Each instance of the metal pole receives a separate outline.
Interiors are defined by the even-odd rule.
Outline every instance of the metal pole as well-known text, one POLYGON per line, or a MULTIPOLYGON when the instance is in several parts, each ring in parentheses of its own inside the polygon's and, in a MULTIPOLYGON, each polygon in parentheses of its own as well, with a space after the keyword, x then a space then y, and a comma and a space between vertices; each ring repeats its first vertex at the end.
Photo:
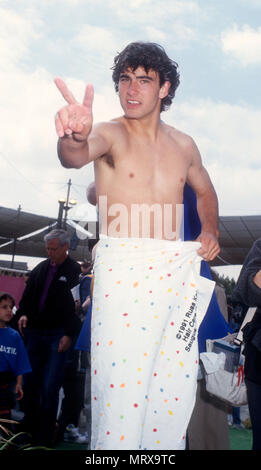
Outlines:
POLYGON ((68 183, 67 196, 66 201, 66 205, 64 207, 64 211, 65 213, 63 223, 63 227, 66 231, 67 212, 68 214, 69 207, 69 203, 70 189, 72 182, 71 184, 71 179, 69 179, 68 183))
MULTIPOLYGON (((15 236, 13 240, 13 248, 11 264, 11 268, 15 267, 14 266, 14 261, 16 249, 17 241, 17 237, 15 236)), ((20 214, 21 210, 21 205, 19 205, 17 213, 17 233, 19 229, 20 214)))
POLYGON ((59 209, 57 221, 57 228, 60 229, 62 228, 62 225, 63 213, 65 201, 61 201, 63 200, 57 202, 59 202, 59 209))

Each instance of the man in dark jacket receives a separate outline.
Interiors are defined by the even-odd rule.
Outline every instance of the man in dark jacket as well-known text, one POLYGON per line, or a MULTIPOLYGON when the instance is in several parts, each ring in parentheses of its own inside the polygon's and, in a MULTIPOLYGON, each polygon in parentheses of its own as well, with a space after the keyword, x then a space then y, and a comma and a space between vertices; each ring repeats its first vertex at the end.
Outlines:
POLYGON ((75 305, 71 290, 79 281, 80 265, 68 256, 69 242, 68 234, 63 230, 54 230, 49 233, 44 238, 48 255, 48 259, 40 263, 32 270, 19 306, 18 314, 19 318, 18 325, 19 331, 24 335, 33 372, 28 377, 25 383, 24 392, 25 429, 32 434, 34 443, 51 446, 53 441, 60 390, 62 384, 67 354, 73 339, 78 330, 78 319, 75 313, 75 305))
POLYGON ((261 450, 261 237, 253 245, 248 254, 245 260, 233 293, 233 301, 242 303, 250 307, 257 307, 255 314, 251 322, 247 323, 242 330, 243 331, 245 362, 245 375, 248 397, 248 402, 253 434, 253 450, 261 450))

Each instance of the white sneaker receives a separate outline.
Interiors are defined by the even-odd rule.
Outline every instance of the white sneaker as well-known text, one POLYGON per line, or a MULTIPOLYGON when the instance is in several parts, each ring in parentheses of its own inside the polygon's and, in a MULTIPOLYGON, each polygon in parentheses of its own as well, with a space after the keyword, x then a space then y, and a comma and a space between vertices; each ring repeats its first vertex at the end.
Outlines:
POLYGON ((88 437, 87 433, 82 434, 78 433, 80 434, 75 438, 74 442, 76 443, 83 444, 87 444, 88 442, 88 437))
POLYGON ((238 424, 235 424, 235 422, 232 426, 233 429, 242 430, 246 429, 245 428, 245 427, 242 423, 238 424))
POLYGON ((66 428, 66 429, 64 433, 64 441, 67 442, 73 442, 83 444, 88 443, 88 436, 87 432, 83 434, 80 434, 78 428, 76 428, 73 424, 69 424, 66 428))
POLYGON ((228 414, 227 417, 227 421, 229 426, 232 426, 233 424, 233 419, 232 414, 228 414))

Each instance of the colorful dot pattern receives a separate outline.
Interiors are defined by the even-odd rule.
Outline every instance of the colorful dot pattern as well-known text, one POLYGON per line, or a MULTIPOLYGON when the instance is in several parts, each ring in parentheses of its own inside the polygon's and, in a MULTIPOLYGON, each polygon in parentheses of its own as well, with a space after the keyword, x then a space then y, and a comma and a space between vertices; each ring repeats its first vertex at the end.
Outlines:
POLYGON ((92 434, 91 449, 96 450, 138 450, 179 450, 184 449, 186 430, 195 402, 198 365, 197 331, 207 309, 214 287, 214 282, 200 276, 200 258, 197 253, 200 244, 196 242, 167 241, 150 239, 119 239, 108 238, 100 240, 97 248, 94 271, 94 284, 92 326, 92 434), (196 296, 201 302, 196 301, 193 320, 193 329, 183 320, 196 296), (195 335, 189 350, 186 350, 192 335, 179 335, 185 323, 187 332, 192 330, 195 335))

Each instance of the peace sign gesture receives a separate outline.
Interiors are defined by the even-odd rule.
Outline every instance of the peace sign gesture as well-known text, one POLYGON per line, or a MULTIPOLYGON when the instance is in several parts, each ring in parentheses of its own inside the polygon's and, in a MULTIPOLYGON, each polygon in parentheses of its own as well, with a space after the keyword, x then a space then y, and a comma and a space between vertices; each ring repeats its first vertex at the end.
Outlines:
POLYGON ((86 87, 83 102, 82 104, 78 103, 72 93, 62 79, 58 77, 54 80, 57 87, 68 104, 56 113, 55 124, 57 135, 61 137, 72 135, 76 141, 81 141, 86 140, 91 131, 93 122, 92 107, 94 92, 93 86, 89 84, 86 87))

